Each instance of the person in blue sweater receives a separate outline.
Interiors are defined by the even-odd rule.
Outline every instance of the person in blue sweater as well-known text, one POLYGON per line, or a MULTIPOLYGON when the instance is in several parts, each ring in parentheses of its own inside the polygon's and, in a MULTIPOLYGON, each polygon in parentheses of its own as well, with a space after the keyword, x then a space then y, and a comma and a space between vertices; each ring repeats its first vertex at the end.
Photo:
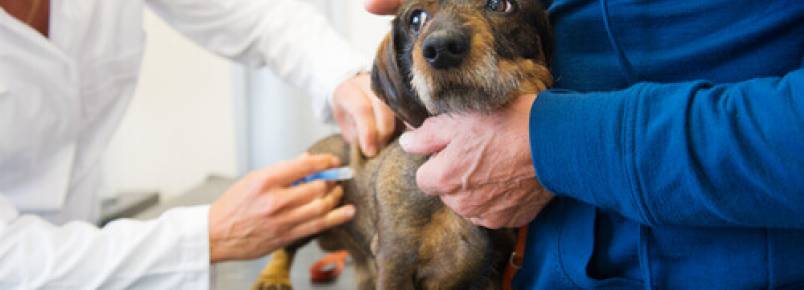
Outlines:
MULTIPOLYGON (((496 227, 530 225, 524 265, 515 279, 515 289, 605 288, 610 289, 804 289, 804 68, 804 1, 724 1, 546 0, 554 30, 555 46, 551 68, 557 81, 554 88, 533 96, 522 96, 506 109, 491 115, 470 114, 432 117, 421 128, 405 134, 400 141, 406 150, 420 154, 435 154, 419 171, 416 179, 424 191, 438 194, 452 209, 481 226, 496 227), (536 177, 541 186, 532 187, 522 177, 536 177)), ((368 0, 368 11, 391 14, 400 0, 368 0)))

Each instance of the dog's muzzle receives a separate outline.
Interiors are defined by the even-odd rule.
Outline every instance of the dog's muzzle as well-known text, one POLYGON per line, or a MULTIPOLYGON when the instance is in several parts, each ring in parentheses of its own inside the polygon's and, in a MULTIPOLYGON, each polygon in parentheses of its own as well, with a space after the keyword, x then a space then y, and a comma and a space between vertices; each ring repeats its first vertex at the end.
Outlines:
POLYGON ((469 33, 461 30, 462 29, 440 29, 429 34, 425 39, 423 43, 422 53, 424 58, 432 68, 439 70, 453 68, 459 66, 467 56, 470 50, 470 37, 469 33))

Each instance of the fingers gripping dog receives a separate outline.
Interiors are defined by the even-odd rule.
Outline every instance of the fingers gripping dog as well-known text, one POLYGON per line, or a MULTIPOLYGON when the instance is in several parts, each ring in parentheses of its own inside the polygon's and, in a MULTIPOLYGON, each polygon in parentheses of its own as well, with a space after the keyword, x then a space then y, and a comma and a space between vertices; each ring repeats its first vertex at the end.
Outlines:
MULTIPOLYGON (((372 71, 372 85, 374 90, 405 123, 416 128, 429 116, 446 113, 477 111, 488 112, 501 108, 517 96, 541 91, 553 83, 547 67, 551 40, 546 12, 537 0, 409 0, 404 2, 392 24, 392 30, 380 44, 372 71)), ((425 159, 407 154, 394 142, 372 159, 363 158, 358 149, 349 147, 339 136, 323 139, 310 149, 310 153, 330 153, 349 161, 348 166, 354 171, 354 179, 343 182, 344 202, 356 204, 357 212, 354 220, 315 237, 325 250, 347 249, 352 255, 359 289, 478 289, 483 290, 500 289, 503 271, 513 247, 513 232, 509 230, 490 230, 477 227, 451 211, 437 198, 425 194, 416 187, 415 172, 425 159)), ((277 260, 266 268, 254 289, 289 289, 288 272, 296 249, 309 241, 301 241, 280 251, 277 260)))

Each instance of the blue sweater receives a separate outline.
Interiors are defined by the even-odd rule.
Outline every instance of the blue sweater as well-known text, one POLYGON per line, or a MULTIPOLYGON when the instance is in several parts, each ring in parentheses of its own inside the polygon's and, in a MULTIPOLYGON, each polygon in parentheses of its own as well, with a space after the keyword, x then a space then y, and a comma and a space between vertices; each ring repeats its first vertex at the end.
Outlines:
POLYGON ((532 108, 530 130, 532 153, 538 179, 558 197, 530 225, 525 265, 516 279, 516 289, 608 288, 613 289, 804 289, 804 60, 804 1, 664 0, 556 0, 548 4, 556 38, 552 66, 557 88, 541 93, 532 108))

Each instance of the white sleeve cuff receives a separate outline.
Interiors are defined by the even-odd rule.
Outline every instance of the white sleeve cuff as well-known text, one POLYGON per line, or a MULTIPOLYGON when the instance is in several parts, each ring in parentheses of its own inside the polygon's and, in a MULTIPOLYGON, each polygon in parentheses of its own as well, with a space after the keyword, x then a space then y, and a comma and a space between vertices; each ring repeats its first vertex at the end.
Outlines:
POLYGON ((182 289, 211 289, 211 273, 208 222, 209 205, 170 209, 159 218, 174 225, 170 226, 176 230, 179 237, 178 256, 181 266, 186 272, 186 283, 182 283, 182 289))

